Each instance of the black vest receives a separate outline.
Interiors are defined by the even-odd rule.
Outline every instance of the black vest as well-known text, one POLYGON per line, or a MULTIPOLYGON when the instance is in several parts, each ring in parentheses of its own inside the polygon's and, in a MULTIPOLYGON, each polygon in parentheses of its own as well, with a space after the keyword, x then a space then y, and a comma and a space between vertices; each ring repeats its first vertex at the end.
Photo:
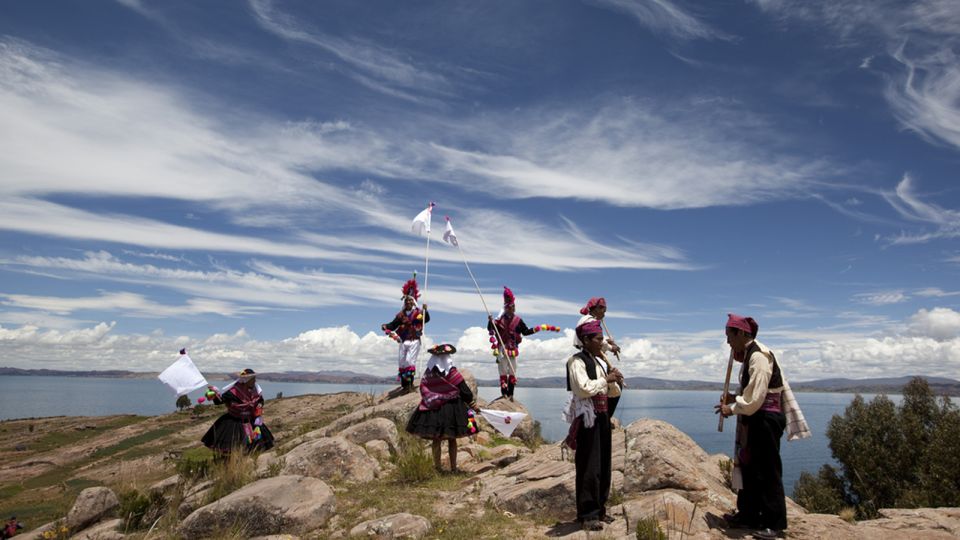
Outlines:
MULTIPOLYGON (((757 352, 761 352, 760 348, 754 341, 745 353, 745 361, 747 364, 741 372, 740 378, 741 392, 748 386, 750 381, 749 366, 749 362, 752 355, 757 352)), ((773 363, 772 374, 767 388, 778 388, 783 386, 783 381, 780 369, 772 350, 769 355, 773 363)))
MULTIPOLYGON (((590 354, 585 351, 582 351, 573 356, 578 357, 583 360, 588 378, 595 380, 597 377, 597 366, 596 361, 590 354)), ((567 372, 567 390, 572 391, 570 380, 570 373, 568 367, 567 372)))

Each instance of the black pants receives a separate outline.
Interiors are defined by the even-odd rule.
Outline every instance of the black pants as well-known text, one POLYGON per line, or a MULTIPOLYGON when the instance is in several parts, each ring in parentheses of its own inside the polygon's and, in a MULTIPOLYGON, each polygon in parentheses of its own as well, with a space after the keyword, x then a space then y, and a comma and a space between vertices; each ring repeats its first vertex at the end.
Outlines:
POLYGON ((577 519, 581 521, 595 520, 606 516, 605 508, 610 489, 612 464, 611 453, 611 429, 608 413, 596 414, 596 419, 593 427, 587 428, 581 425, 577 433, 577 448, 575 452, 577 519))
POLYGON ((763 528, 782 530, 787 528, 785 497, 782 479, 782 463, 780 455, 780 440, 785 429, 786 421, 785 414, 759 411, 744 419, 748 427, 746 448, 748 456, 747 463, 740 463, 744 487, 738 492, 737 504, 738 512, 742 517, 744 522, 763 528))
POLYGON ((621 396, 614 397, 608 397, 608 417, 613 418, 616 408, 620 400, 621 396))

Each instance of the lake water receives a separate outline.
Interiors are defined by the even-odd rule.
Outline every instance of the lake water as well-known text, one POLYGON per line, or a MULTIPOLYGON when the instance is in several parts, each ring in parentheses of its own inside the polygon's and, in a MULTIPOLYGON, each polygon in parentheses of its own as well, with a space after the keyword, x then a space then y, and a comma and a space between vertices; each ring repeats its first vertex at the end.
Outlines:
MULTIPOLYGON (((156 379, 123 379, 17 376, 1 376, 0 381, 0 420, 16 418, 68 415, 93 416, 117 414, 159 415, 175 411, 175 396, 156 379)), ((735 420, 728 419, 723 433, 717 432, 717 419, 712 408, 718 397, 718 392, 699 391, 634 390, 626 389, 615 416, 625 425, 639 418, 650 417, 670 423, 688 435, 709 453, 732 453, 735 420)), ((852 394, 818 393, 799 393, 797 398, 814 435, 811 439, 782 443, 785 489, 790 495, 801 471, 816 472, 822 464, 832 462, 825 431, 831 417, 843 411, 853 398, 852 394)), ((566 399, 565 389, 520 387, 516 389, 516 399, 525 405, 541 424, 544 437, 553 442, 566 435, 567 425, 559 416, 566 399)), ((395 386, 280 382, 262 381, 265 397, 272 398, 280 391, 285 396, 353 391, 378 394, 395 386)), ((479 392, 484 399, 491 400, 499 396, 499 388, 482 387, 479 392)), ((196 391, 190 395, 194 403, 203 391, 196 391)), ((269 405, 264 412, 269 423, 269 405)))

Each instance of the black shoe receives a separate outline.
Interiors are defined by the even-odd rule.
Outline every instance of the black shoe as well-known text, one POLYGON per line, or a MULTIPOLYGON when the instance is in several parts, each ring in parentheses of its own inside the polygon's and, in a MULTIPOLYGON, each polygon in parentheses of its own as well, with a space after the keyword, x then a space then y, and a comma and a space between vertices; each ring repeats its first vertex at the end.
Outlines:
POLYGON ((609 515, 605 515, 600 518, 600 521, 604 522, 605 523, 609 524, 614 522, 615 518, 609 515))
POLYGON ((723 514, 722 517, 730 528, 755 528, 754 524, 750 523, 743 515, 737 512, 723 514))
POLYGON ((602 522, 598 520, 589 520, 582 522, 582 530, 587 531, 601 531, 604 527, 602 522))
POLYGON ((755 531, 752 535, 756 538, 767 540, 772 540, 783 537, 783 532, 769 528, 765 528, 760 530, 755 531))

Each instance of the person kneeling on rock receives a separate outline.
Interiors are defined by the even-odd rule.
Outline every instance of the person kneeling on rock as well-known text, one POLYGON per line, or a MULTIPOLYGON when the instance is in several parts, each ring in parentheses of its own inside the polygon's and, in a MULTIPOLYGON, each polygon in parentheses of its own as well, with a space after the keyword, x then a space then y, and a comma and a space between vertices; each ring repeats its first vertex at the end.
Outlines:
POLYGON ((470 409, 476 409, 475 398, 467 383, 454 365, 452 357, 457 348, 449 344, 440 344, 428 350, 431 355, 420 383, 421 401, 410 417, 406 428, 407 432, 433 441, 433 455, 435 467, 441 470, 441 440, 447 440, 451 471, 457 471, 457 438, 472 435, 470 424, 471 420, 470 409))

